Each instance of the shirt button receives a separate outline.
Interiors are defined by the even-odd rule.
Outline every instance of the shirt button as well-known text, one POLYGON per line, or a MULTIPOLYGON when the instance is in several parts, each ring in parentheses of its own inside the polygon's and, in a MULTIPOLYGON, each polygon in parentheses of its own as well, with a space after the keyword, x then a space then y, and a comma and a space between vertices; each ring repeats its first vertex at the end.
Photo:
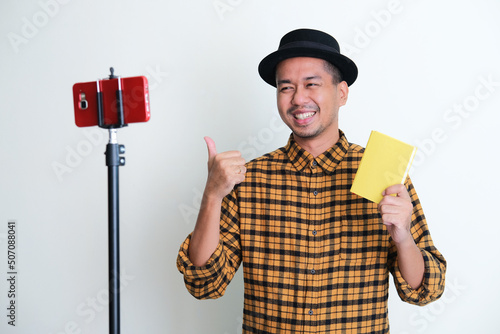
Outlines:
POLYGON ((313 315, 313 310, 309 310, 308 313, 309 315, 313 315))
POLYGON ((318 191, 316 189, 313 193, 315 196, 318 195, 318 191))
POLYGON ((317 162, 314 160, 312 163, 313 166, 317 166, 317 162))
POLYGON ((316 272, 313 268, 310 272, 311 274, 315 274, 316 272))
POLYGON ((313 230, 312 233, 313 235, 317 235, 317 231, 315 230, 313 230))

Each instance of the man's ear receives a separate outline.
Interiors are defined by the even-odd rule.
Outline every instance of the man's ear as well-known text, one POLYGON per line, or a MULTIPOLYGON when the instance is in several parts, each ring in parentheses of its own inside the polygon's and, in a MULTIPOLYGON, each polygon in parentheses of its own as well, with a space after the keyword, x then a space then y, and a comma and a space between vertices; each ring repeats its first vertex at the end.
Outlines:
POLYGON ((342 106, 346 104, 348 98, 349 88, 346 82, 347 81, 341 81, 337 86, 337 90, 340 101, 340 106, 342 106))

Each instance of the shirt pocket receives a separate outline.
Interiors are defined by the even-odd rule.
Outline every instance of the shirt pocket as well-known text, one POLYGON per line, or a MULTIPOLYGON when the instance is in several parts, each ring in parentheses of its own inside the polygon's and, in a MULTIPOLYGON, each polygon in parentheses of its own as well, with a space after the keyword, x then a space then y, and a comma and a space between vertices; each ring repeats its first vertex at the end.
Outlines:
POLYGON ((343 215, 341 231, 341 236, 340 259, 358 263, 373 263, 387 259, 387 255, 389 244, 389 235, 385 227, 380 220, 378 212, 371 214, 366 214, 358 216, 354 215, 343 215))

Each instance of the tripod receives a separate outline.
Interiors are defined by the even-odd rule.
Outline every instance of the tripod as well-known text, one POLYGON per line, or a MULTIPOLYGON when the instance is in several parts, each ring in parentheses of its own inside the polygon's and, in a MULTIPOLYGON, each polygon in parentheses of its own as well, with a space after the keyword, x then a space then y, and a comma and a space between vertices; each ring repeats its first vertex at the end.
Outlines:
POLYGON ((109 129, 109 143, 107 144, 105 153, 108 170, 108 251, 109 281, 109 334, 120 334, 120 257, 119 228, 119 167, 125 165, 125 158, 121 155, 125 153, 125 146, 117 144, 117 129, 128 125, 124 123, 123 102, 123 98, 121 84, 121 78, 114 75, 114 70, 111 66, 109 79, 118 79, 118 89, 116 93, 117 102, 116 103, 118 120, 118 124, 109 125, 105 125, 102 95, 99 85, 99 80, 97 84, 98 120, 98 127, 109 129))

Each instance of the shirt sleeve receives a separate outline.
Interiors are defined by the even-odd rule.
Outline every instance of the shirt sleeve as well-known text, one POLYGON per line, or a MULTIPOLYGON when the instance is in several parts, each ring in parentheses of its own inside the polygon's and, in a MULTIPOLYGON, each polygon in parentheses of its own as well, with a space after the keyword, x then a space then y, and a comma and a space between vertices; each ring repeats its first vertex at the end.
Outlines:
POLYGON ((236 192, 234 191, 224 199, 221 210, 220 239, 217 248, 204 266, 196 266, 189 260, 189 246, 191 239, 191 233, 181 245, 177 258, 177 268, 184 276, 184 281, 187 289, 196 299, 215 299, 223 296, 228 285, 234 276, 241 262, 241 249, 240 244, 238 212, 236 200, 236 192))
POLYGON ((421 306, 425 305, 440 298, 444 291, 445 283, 446 261, 443 256, 434 245, 432 240, 420 202, 409 177, 405 184, 409 192, 414 209, 413 210, 411 232, 417 246, 420 250, 423 256, 425 269, 424 276, 421 286, 417 289, 413 289, 403 278, 398 264, 396 246, 392 243, 389 255, 389 268, 393 276, 395 284, 398 294, 403 301, 413 304, 421 306))

